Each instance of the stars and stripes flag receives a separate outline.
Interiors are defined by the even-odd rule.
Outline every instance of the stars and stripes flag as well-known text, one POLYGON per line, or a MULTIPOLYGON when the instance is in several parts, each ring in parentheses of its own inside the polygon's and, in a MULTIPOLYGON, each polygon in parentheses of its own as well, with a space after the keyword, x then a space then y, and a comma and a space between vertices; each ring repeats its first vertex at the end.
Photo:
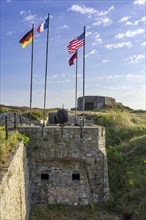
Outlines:
POLYGON ((84 45, 85 37, 85 33, 83 32, 82 34, 71 41, 67 47, 70 54, 74 52, 78 49, 84 45))

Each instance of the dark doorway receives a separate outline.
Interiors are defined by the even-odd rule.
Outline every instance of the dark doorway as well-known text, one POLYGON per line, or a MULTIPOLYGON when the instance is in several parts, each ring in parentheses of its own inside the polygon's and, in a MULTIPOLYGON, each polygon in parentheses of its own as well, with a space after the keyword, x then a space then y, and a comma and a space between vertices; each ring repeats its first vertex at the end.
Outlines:
POLYGON ((72 174, 72 180, 78 180, 79 182, 80 178, 80 174, 78 173, 74 174, 76 173, 72 174))
POLYGON ((93 110, 94 108, 94 102, 90 103, 92 102, 88 103, 90 102, 85 102, 85 110, 93 110))
POLYGON ((58 121, 56 116, 54 116, 54 123, 58 123, 58 121))
POLYGON ((42 173, 41 176, 41 180, 44 181, 48 181, 49 179, 49 174, 45 173, 42 173))

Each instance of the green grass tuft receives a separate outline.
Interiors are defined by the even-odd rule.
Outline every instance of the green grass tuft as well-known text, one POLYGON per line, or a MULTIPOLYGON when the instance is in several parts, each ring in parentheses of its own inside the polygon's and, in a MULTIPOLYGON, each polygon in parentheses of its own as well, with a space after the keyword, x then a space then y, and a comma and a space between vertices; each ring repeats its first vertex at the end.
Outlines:
POLYGON ((8 160, 10 155, 11 155, 12 151, 16 149, 18 143, 21 139, 24 143, 24 144, 28 144, 29 140, 29 138, 25 135, 21 135, 17 130, 10 133, 9 132, 8 139, 6 139, 6 135, 5 128, 4 126, 0 126, 0 169, 2 168, 5 163, 7 163, 8 160))

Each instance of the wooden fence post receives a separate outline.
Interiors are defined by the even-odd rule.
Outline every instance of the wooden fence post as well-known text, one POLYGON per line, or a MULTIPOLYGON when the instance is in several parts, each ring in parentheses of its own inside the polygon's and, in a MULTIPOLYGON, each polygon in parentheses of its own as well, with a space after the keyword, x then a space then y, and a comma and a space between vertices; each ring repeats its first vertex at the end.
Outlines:
POLYGON ((16 113, 14 113, 14 130, 16 130, 16 113))
POLYGON ((5 129, 6 135, 6 139, 8 139, 8 127, 7 120, 7 116, 5 116, 5 129))

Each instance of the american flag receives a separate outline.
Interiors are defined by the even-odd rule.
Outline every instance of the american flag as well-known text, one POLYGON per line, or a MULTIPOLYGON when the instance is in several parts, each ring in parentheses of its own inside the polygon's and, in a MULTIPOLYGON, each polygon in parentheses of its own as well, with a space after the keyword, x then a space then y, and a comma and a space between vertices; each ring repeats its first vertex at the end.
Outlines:
POLYGON ((77 50, 78 49, 82 46, 84 45, 84 43, 85 33, 83 32, 82 34, 71 41, 67 47, 70 54, 77 50))

